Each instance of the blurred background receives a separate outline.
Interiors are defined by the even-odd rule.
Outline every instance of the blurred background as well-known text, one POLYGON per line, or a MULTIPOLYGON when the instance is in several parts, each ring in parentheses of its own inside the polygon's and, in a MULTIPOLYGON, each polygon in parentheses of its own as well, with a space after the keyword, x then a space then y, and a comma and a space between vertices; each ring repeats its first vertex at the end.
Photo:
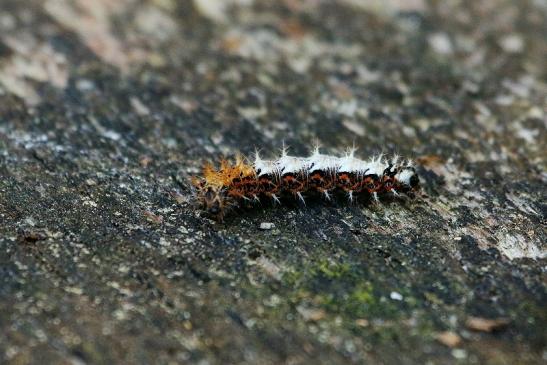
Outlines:
MULTIPOLYGON (((194 1, 152 0, 91 1, 77 0, 17 1, 3 0, 1 17, 0 80, 4 94, 16 96, 32 107, 49 100, 66 108, 66 102, 75 102, 84 118, 99 117, 84 109, 102 103, 101 113, 114 114, 120 109, 129 112, 126 118, 140 118, 138 123, 108 115, 108 130, 126 135, 145 128, 149 129, 143 138, 175 138, 177 144, 201 154, 204 143, 208 151, 232 154, 234 146, 242 146, 245 153, 257 145, 278 148, 283 139, 302 153, 303 146, 318 138, 328 147, 343 148, 355 140, 368 153, 382 149, 399 149, 405 154, 418 147, 418 153, 434 152, 436 142, 444 146, 446 136, 436 132, 440 129, 461 137, 472 145, 485 144, 482 159, 489 153, 516 149, 537 162, 541 151, 533 145, 545 136, 540 120, 544 113, 545 47, 545 4, 541 1, 501 1, 351 0, 331 1, 309 0, 258 1, 250 0, 198 0, 194 1), (176 119, 170 123, 153 122, 165 118, 176 119), (175 120, 193 115, 190 121, 175 120), (531 105, 525 105, 517 99, 524 99, 531 105), (506 138, 517 134, 520 138, 506 138)), ((465 148, 455 154, 471 154, 479 151, 465 148)))

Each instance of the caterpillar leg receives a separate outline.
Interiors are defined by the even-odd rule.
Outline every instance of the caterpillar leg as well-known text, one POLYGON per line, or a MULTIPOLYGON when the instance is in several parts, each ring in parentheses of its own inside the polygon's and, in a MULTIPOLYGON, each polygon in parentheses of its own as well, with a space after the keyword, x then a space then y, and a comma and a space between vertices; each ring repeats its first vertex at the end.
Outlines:
POLYGON ((296 195, 303 204, 306 205, 304 198, 300 192, 297 192, 296 195))
POLYGON ((281 203, 279 199, 275 194, 271 194, 271 196, 273 200, 274 203, 281 205, 281 203))
POLYGON ((353 202, 353 191, 348 191, 348 200, 351 202, 353 202))

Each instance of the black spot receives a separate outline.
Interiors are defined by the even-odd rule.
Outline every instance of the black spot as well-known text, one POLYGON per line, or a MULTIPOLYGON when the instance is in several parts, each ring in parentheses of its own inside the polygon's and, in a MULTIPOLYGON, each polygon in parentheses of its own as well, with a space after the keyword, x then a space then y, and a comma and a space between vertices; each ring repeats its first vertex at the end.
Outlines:
POLYGON ((212 189, 208 189, 205 194, 205 199, 210 200, 214 199, 215 195, 215 193, 212 189))
POLYGON ((412 175, 409 181, 411 187, 414 188, 418 186, 419 182, 419 178, 417 174, 413 174, 415 175, 412 175))
POLYGON ((216 202, 211 206, 210 206, 208 210, 210 214, 216 215, 220 213, 220 206, 218 202, 216 202))

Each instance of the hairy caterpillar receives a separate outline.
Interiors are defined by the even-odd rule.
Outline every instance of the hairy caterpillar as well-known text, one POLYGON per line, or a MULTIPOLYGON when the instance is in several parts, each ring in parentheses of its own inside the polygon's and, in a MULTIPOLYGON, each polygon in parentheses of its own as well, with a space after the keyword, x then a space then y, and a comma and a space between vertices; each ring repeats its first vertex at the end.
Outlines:
POLYGON ((310 157, 295 157, 287 154, 287 149, 283 148, 281 156, 273 160, 263 160, 257 151, 253 162, 248 163, 238 155, 234 164, 223 159, 218 170, 210 164, 204 165, 202 177, 194 177, 192 183, 197 191, 197 198, 202 208, 219 220, 222 220, 228 208, 247 202, 257 202, 265 196, 275 203, 280 203, 279 197, 291 196, 304 202, 304 194, 319 194, 328 199, 337 191, 345 193, 351 202, 357 194, 365 194, 377 201, 380 194, 390 194, 408 193, 418 188, 419 179, 411 161, 401 159, 397 156, 387 159, 382 155, 366 160, 362 160, 355 157, 356 148, 350 148, 343 157, 321 154, 317 146, 310 157))

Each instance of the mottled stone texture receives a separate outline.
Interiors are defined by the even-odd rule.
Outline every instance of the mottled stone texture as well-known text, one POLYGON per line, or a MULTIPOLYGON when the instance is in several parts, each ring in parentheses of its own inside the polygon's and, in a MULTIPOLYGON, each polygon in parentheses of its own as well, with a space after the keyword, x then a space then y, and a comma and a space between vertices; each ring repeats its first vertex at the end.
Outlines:
POLYGON ((382 363, 387 364, 537 364, 547 362, 546 215, 547 6, 540 0, 381 1, 261 0, 1 0, 0 15, 0 362, 9 364, 44 363, 103 364, 121 363, 280 364, 382 363), (316 139, 326 152, 339 154, 354 141, 362 158, 378 152, 396 152, 416 159, 424 187, 417 199, 349 204, 342 198, 332 202, 310 199, 305 207, 290 201, 278 208, 266 202, 254 208, 235 211, 221 224, 200 216, 193 203, 189 181, 204 161, 260 148, 265 156, 275 154, 284 139, 294 154, 305 154, 316 139))

